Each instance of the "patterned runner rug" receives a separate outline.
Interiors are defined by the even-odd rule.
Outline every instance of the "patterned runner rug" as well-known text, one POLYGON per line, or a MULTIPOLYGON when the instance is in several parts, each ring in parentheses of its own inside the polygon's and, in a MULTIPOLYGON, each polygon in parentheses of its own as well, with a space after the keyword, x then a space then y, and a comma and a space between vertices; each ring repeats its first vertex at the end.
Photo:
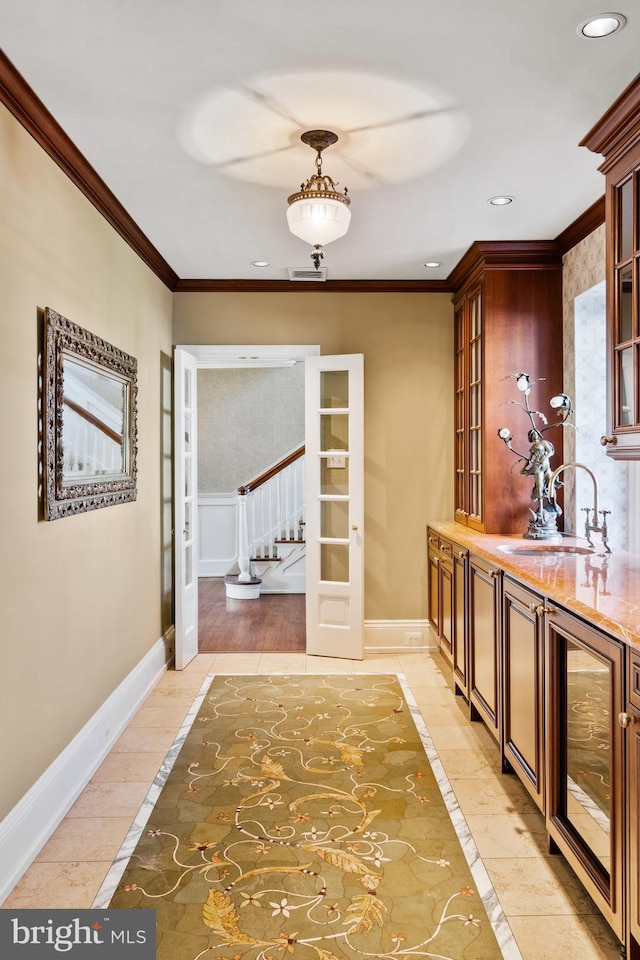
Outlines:
POLYGON ((217 676, 192 712, 94 905, 157 910, 158 960, 198 960, 205 955, 226 960, 372 960, 434 958, 441 960, 515 960, 520 956, 421 719, 405 683, 394 675, 356 675, 348 676, 217 676))

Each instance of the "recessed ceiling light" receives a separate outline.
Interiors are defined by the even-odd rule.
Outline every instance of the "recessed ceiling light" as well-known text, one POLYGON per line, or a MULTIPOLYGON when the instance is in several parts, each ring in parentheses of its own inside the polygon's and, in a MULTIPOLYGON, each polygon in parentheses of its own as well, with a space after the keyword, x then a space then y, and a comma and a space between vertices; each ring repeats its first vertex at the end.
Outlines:
POLYGON ((268 267, 270 264, 270 262, 263 260, 256 260, 251 262, 252 265, 256 267, 268 267))
POLYGON ((500 196, 495 196, 489 199, 488 202, 493 205, 507 205, 513 202, 515 198, 511 196, 503 195, 498 195, 500 196))
POLYGON ((428 261, 424 263, 424 266, 428 268, 437 268, 443 266, 442 262, 433 260, 435 261, 428 261))
POLYGON ((621 14, 612 12, 606 12, 590 18, 580 23, 576 29, 577 34, 589 39, 606 37, 622 29, 626 25, 627 21, 625 16, 621 14))

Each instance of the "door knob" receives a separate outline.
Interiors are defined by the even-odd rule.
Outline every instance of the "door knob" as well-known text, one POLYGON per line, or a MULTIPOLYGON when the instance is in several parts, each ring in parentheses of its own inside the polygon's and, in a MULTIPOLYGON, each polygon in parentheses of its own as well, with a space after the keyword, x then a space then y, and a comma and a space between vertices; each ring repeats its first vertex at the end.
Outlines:
POLYGON ((358 530, 358 526, 356 524, 352 525, 352 531, 356 531, 358 530))
POLYGON ((613 446, 617 445, 618 440, 617 436, 608 437, 604 434, 600 439, 600 441, 602 446, 612 445, 613 446))

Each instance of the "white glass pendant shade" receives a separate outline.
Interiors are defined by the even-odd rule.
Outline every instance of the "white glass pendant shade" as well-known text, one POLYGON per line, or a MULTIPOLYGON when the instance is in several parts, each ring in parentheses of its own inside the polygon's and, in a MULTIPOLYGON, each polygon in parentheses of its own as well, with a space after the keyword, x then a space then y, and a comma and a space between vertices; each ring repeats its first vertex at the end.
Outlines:
POLYGON ((349 228, 351 213, 346 203, 329 197, 311 196, 298 199, 290 203, 287 210, 287 220, 290 231, 296 236, 313 246, 323 246, 343 236, 349 228))

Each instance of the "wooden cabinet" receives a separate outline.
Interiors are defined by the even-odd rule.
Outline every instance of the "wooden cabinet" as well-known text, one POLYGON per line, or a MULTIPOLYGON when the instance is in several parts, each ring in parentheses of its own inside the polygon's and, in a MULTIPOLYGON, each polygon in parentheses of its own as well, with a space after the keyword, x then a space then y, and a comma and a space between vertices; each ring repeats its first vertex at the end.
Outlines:
POLYGON ((503 706, 502 742, 503 758, 518 776, 541 811, 545 809, 545 767, 544 626, 544 615, 546 610, 543 599, 505 574, 503 581, 502 650, 503 706))
POLYGON ((640 960, 640 712, 640 651, 628 647, 627 696, 627 708, 620 720, 625 725, 627 737, 627 808, 628 815, 626 831, 628 848, 627 867, 628 938, 627 953, 628 960, 640 960))
POLYGON ((581 144, 605 157, 600 168, 606 176, 605 214, 606 220, 607 274, 608 401, 607 432, 602 441, 607 445, 607 454, 616 459, 640 459, 640 137, 640 75, 625 91, 584 139, 581 144))
POLYGON ((456 691, 468 698, 467 616, 467 565, 468 551, 449 539, 440 536, 434 531, 428 528, 429 610, 430 624, 438 639, 440 651, 452 668, 456 691))
POLYGON ((625 833, 624 810, 624 731, 618 722, 624 700, 624 646, 561 608, 547 616, 547 695, 548 703, 546 827, 552 842, 563 853, 620 940, 624 940, 624 853, 625 833))
MULTIPOLYGON (((561 259, 553 241, 511 243, 486 241, 474 243, 454 272, 455 364, 455 519, 475 530, 488 533, 521 533, 528 528, 530 481, 512 469, 513 458, 497 435, 499 426, 511 427, 515 449, 528 449, 529 420, 508 402, 514 398, 515 384, 510 374, 524 371, 543 380, 536 389, 536 407, 548 409, 548 400, 562 388, 562 328, 561 259)), ((562 460, 561 435, 554 437, 559 464, 562 460)))
POLYGON ((470 553, 468 563, 468 620, 469 692, 470 714, 472 719, 482 719, 499 744, 501 738, 501 651, 500 647, 501 629, 500 603, 501 593, 501 571, 480 557, 470 553))

